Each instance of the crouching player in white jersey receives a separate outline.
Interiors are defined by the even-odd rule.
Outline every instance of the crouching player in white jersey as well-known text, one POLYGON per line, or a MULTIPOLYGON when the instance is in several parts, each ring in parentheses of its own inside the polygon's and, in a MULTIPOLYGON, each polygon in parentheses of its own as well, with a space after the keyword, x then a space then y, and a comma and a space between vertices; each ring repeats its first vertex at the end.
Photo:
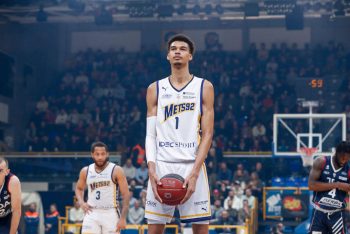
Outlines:
POLYGON ((122 168, 113 163, 108 161, 108 146, 101 142, 92 143, 91 150, 91 155, 94 161, 94 163, 82 169, 79 176, 79 179, 76 185, 75 193, 78 201, 85 213, 85 214, 82 226, 82 234, 105 234, 120 233, 120 231, 126 227, 126 220, 129 204, 129 193, 128 184, 122 168), (123 200, 121 215, 119 210, 119 206, 117 201, 118 197, 118 189, 120 190, 123 200), (86 203, 84 200, 84 191, 86 186, 88 186, 88 199, 86 203))
POLYGON ((185 178, 184 186, 187 187, 187 194, 178 206, 181 222, 192 223, 193 234, 207 234, 211 215, 210 204, 210 193, 206 169, 204 162, 211 144, 213 134, 214 112, 214 92, 212 84, 208 81, 194 76, 189 73, 189 63, 192 59, 194 50, 194 44, 189 38, 183 35, 176 35, 168 41, 168 52, 167 57, 171 66, 171 75, 150 85, 147 91, 147 123, 146 150, 149 172, 149 179, 145 212, 145 216, 148 221, 148 233, 153 234, 160 234, 164 232, 165 224, 170 222, 176 207, 163 204, 157 192, 156 186, 160 183, 159 179, 167 174, 173 173, 178 174, 185 178))

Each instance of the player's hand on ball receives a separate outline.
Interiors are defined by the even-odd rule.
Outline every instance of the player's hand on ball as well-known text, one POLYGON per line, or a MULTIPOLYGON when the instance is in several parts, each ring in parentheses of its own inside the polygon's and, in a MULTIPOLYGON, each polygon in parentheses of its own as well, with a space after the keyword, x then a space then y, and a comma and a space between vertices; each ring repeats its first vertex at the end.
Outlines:
POLYGON ((92 211, 92 207, 87 203, 84 202, 81 206, 82 210, 83 208, 84 213, 88 213, 92 211))
POLYGON ((122 232, 120 231, 126 228, 126 220, 123 218, 119 219, 119 220, 117 224, 117 231, 116 229, 117 233, 118 233, 122 232))
POLYGON ((149 177, 151 184, 152 188, 155 198, 158 202, 163 203, 162 199, 160 197, 157 191, 157 185, 161 185, 161 183, 157 175, 155 174, 157 173, 149 173, 149 177))
POLYGON ((184 204, 191 196, 195 191, 197 179, 199 177, 193 174, 189 174, 191 175, 187 176, 183 185, 184 188, 187 188, 187 191, 185 196, 181 202, 180 203, 180 204, 184 204))

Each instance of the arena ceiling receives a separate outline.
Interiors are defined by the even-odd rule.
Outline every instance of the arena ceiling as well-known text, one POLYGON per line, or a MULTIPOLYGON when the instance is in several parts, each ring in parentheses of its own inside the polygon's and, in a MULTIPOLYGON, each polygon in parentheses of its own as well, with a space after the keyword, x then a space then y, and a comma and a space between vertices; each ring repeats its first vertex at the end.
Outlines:
POLYGON ((18 23, 25 24, 36 23, 39 7, 42 6, 44 13, 47 17, 47 22, 54 23, 84 23, 95 22, 96 18, 102 15, 110 17, 113 22, 136 21, 146 21, 171 20, 175 21, 188 20, 200 20, 214 18, 223 20, 228 19, 241 19, 245 17, 266 18, 284 17, 284 15, 292 12, 295 6, 299 6, 304 12, 304 17, 319 17, 323 16, 332 17, 338 17, 350 16, 350 0, 211 0, 157 0, 61 0, 1 0, 0 5, 0 23, 18 23))

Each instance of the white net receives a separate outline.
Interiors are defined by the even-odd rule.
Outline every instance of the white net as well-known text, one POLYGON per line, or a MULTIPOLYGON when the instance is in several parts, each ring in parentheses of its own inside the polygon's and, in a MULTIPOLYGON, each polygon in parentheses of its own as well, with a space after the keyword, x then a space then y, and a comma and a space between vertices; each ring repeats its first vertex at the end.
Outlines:
POLYGON ((317 151, 319 150, 315 147, 316 148, 309 148, 303 147, 299 149, 300 154, 302 159, 303 165, 305 167, 310 167, 312 166, 315 153, 319 152, 317 151))

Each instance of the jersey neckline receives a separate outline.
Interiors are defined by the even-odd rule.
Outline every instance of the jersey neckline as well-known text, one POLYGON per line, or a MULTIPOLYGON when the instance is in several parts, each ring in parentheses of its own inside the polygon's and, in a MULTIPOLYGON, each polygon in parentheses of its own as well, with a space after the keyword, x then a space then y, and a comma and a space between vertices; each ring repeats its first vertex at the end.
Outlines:
POLYGON ((194 74, 192 74, 191 80, 189 80, 187 84, 183 87, 180 89, 175 88, 171 82, 170 79, 171 76, 168 76, 168 81, 170 85, 175 91, 180 92, 186 88, 192 81, 193 79, 194 81, 194 74))
POLYGON ((100 174, 109 166, 110 162, 108 162, 108 164, 104 167, 106 168, 102 168, 104 169, 99 172, 96 170, 96 165, 94 162, 94 169, 97 174, 100 174))

